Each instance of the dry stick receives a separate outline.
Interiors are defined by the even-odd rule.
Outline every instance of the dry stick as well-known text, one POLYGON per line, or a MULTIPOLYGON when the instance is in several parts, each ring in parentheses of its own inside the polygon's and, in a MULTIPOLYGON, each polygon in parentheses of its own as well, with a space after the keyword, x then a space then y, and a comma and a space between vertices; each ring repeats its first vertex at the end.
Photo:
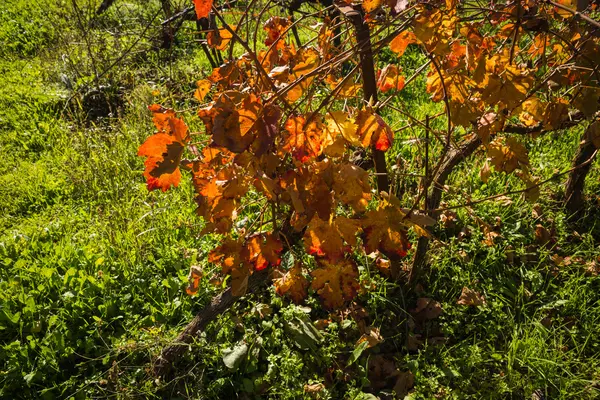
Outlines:
MULTIPOLYGON (((212 68, 215 68, 220 67, 219 66, 218 62, 213 59, 213 56, 210 50, 207 45, 206 41, 207 40, 203 38, 201 36, 199 40, 200 46, 201 48, 208 60, 212 68)), ((203 32, 204 28, 202 27, 202 23, 200 19, 196 20, 196 27, 199 32, 199 34, 203 32)))
POLYGON ((579 165, 588 160, 590 161, 585 167, 574 170, 570 173, 565 186, 565 207, 569 213, 569 218, 573 220, 580 216, 584 203, 583 191, 586 177, 591 167, 591 162, 595 156, 597 151, 592 140, 592 136, 593 126, 599 122, 594 122, 588 126, 584 133, 573 161, 572 165, 579 165))
MULTIPOLYGON (((354 26, 356 31, 357 41, 359 48, 359 53, 363 85, 363 89, 364 99, 367 104, 377 104, 377 89, 373 55, 371 45, 370 31, 368 25, 364 23, 363 19, 362 8, 356 8, 344 6, 338 8, 341 13, 347 17, 354 26)), ((385 156, 385 152, 373 148, 375 166, 378 192, 389 192, 389 184, 387 172, 387 166, 385 156)))
MULTIPOLYGON (((429 179, 429 132, 430 118, 428 114, 426 117, 425 144, 425 176, 423 181, 425 185, 429 179)), ((427 201, 428 203, 428 195, 425 191, 424 198, 424 209, 426 213, 428 210, 427 201)))
POLYGON ((511 46, 509 58, 509 64, 513 64, 514 53, 515 49, 518 39, 519 30, 521 26, 521 0, 517 1, 517 20, 515 26, 515 30, 512 43, 511 46))
POLYGON ((451 140, 452 126, 452 118, 449 103, 449 99, 448 92, 444 78, 440 68, 437 63, 435 59, 435 55, 430 53, 427 50, 427 55, 430 59, 436 71, 439 76, 440 81, 442 85, 443 93, 443 99, 445 104, 447 117, 447 128, 446 147, 443 153, 447 152, 449 148, 451 140))
MULTIPOLYGON (((204 329, 210 323, 232 306, 239 298, 232 295, 230 287, 211 300, 210 304, 206 305, 184 329, 177 338, 164 348, 159 356, 155 359, 153 367, 153 372, 155 376, 162 376, 166 374, 174 361, 178 358, 187 350, 197 334, 204 329)), ((249 279, 247 293, 251 293, 266 283, 269 275, 268 269, 251 274, 249 279)))
POLYGON ((506 196, 523 193, 530 190, 541 186, 557 178, 582 168, 589 166, 593 161, 598 151, 597 148, 589 157, 587 160, 569 169, 559 173, 554 174, 550 178, 546 179, 524 189, 513 190, 479 199, 473 200, 459 205, 440 208, 433 210, 436 214, 438 214, 443 211, 469 207, 473 205, 492 200, 506 196))
MULTIPOLYGON (((211 50, 211 51, 214 57, 219 65, 223 65, 224 61, 220 50, 219 52, 214 46, 211 50)), ((217 32, 219 32, 218 29, 215 16, 214 13, 210 13, 208 18, 209 24, 208 26, 217 32)), ((233 44, 230 48, 231 49, 233 48, 233 44)), ((208 39, 208 35, 207 33, 207 37, 208 39)), ((220 32, 219 35, 220 37, 220 32)))
MULTIPOLYGON (((440 136, 438 132, 437 132, 431 128, 427 127, 423 122, 414 117, 410 114, 406 112, 401 109, 394 106, 388 105, 388 107, 395 111, 399 112, 404 115, 415 123, 419 125, 433 134, 438 141, 442 144, 446 143, 445 142, 440 136)), ((445 115, 446 114, 445 110, 442 114, 435 115, 435 119, 441 115, 445 115)))
MULTIPOLYGON (((299 20, 292 21, 291 25, 286 28, 280 35, 270 46, 263 57, 265 61, 268 57, 268 56, 272 50, 277 48, 279 41, 283 39, 289 30, 293 30, 296 26, 306 18, 316 15, 318 13, 313 13, 315 14, 310 14, 306 16, 302 16, 299 20)), ((342 25, 341 23, 335 25, 330 28, 334 29, 342 25)), ((300 44, 298 48, 303 48, 300 44)), ((315 39, 311 39, 311 41, 313 40, 315 39)))
MULTIPOLYGON (((161 11, 160 8, 152 18, 145 27, 141 34, 138 37, 124 53, 108 66, 105 70, 95 77, 95 80, 98 81, 107 73, 129 54, 132 50, 139 42, 143 38, 145 34, 161 11)), ((61 112, 61 119, 68 107, 72 99, 79 93, 80 93, 80 89, 77 89, 67 100, 61 112)))
MULTIPOLYGON (((434 179, 435 183, 432 194, 428 202, 429 214, 435 217, 444 209, 438 209, 441 198, 443 186, 450 173, 459 162, 469 156, 479 147, 481 141, 478 137, 474 137, 459 149, 453 151, 444 163, 439 164, 440 168, 434 173, 435 177, 434 179)), ((424 264, 429 240, 425 237, 420 237, 413 262, 413 266, 409 280, 411 282, 414 278, 413 270, 418 272, 420 267, 424 264)), ((483 199, 470 202, 465 205, 451 208, 458 208, 496 198, 510 194, 519 193, 532 189, 529 187, 519 191, 513 191, 483 199)), ((431 59, 439 75, 442 82, 442 87, 445 93, 445 86, 443 78, 435 61, 431 59)), ((570 170, 557 175, 559 176, 571 172, 582 167, 584 165, 579 165, 570 170)), ((532 187, 536 187, 558 177, 554 176, 548 180, 538 183, 532 187)), ((597 151, 596 151, 585 164, 586 165, 592 161, 597 151)), ((420 201, 420 196, 415 203, 416 206, 420 201)), ((447 101, 445 95, 443 100, 447 101)), ((448 104, 445 105, 448 111, 448 104)), ((426 186, 425 190, 429 190, 426 186)))
MULTIPOLYGON (((433 176, 437 176, 438 173, 447 159, 446 157, 450 149, 452 142, 451 136, 452 132, 452 123, 449 103, 448 94, 442 73, 440 68, 435 61, 435 56, 427 51, 427 54, 439 76, 442 84, 443 94, 443 99, 445 104, 447 119, 448 120, 447 127, 446 139, 444 147, 439 158, 439 161, 434 169, 433 176)), ((416 210, 422 198, 426 196, 426 195, 433 180, 428 180, 422 191, 419 194, 409 211, 404 216, 403 220, 408 218, 411 216, 412 212, 416 210)), ((415 265, 413 262, 413 269, 415 265)))
POLYGON ((294 38, 298 47, 302 47, 302 42, 299 36, 298 30, 296 26, 296 21, 293 14, 293 10, 290 16, 291 26, 291 27, 294 38))
POLYGON ((578 47, 574 45, 560 34, 550 28, 547 32, 555 36, 565 43, 574 53, 564 65, 566 65, 577 56, 581 56, 585 60, 589 62, 590 66, 594 66, 592 71, 596 77, 597 80, 600 80, 600 74, 598 73, 598 69, 599 65, 593 60, 589 57, 581 52, 581 49, 586 41, 582 41, 582 44, 578 47))
MULTIPOLYGON (((542 123, 531 127, 527 126, 510 124, 505 126, 502 131, 506 133, 512 133, 521 135, 525 135, 537 133, 541 133, 539 134, 550 132, 549 130, 544 130, 542 123)), ((583 112, 579 111, 570 115, 568 120, 562 123, 559 129, 567 129, 576 126, 585 120, 585 116, 583 112)))
POLYGON ((574 10, 559 3, 557 3, 551 0, 548 0, 548 3, 558 8, 573 14, 573 15, 575 19, 579 18, 593 26, 597 28, 600 28, 600 22, 597 21, 591 18, 585 14, 581 12, 574 10))
MULTIPOLYGON (((304 75, 303 75, 279 90, 276 97, 281 97, 295 87, 300 84, 306 79, 318 75, 327 69, 330 69, 341 64, 351 58, 359 47, 360 43, 357 44, 346 50, 304 75)), ((402 31, 410 24, 410 20, 407 20, 401 25, 397 31, 374 43, 376 53, 390 42, 398 33, 402 31)), ((412 10, 414 6, 411 7, 396 16, 396 19, 412 10)))
MULTIPOLYGON (((578 165, 572 169, 556 175, 547 180, 537 183, 537 184, 522 190, 511 191, 468 202, 464 204, 456 206, 443 208, 438 208, 440 203, 444 185, 449 175, 458 164, 469 156, 478 148, 481 143, 481 139, 477 136, 475 136, 458 149, 453 150, 443 165, 438 171, 434 173, 432 193, 427 205, 429 209, 429 215, 436 220, 440 212, 447 210, 465 207, 512 194, 521 193, 546 183, 557 177, 578 169, 590 163, 595 155, 595 153, 591 156, 587 163, 578 165)), ((420 237, 418 243, 409 280, 411 282, 414 278, 413 271, 419 271, 424 264, 429 243, 429 239, 425 237, 420 237)), ((544 130, 537 128, 531 131, 528 129, 522 129, 518 126, 509 126, 505 128, 505 132, 523 134, 537 132, 543 133, 544 130)), ((582 120, 565 121, 558 129, 568 128, 574 126, 582 120)), ((420 202, 420 197, 416 203, 420 202)))
POLYGON ((88 36, 88 31, 82 23, 80 13, 80 9, 78 8, 76 0, 73 0, 72 3, 77 19, 79 27, 83 33, 84 41, 86 44, 86 46, 91 63, 92 69, 94 74, 94 78, 97 90, 100 91, 99 81, 99 77, 98 72, 96 66, 96 61, 94 57, 92 50, 91 52, 91 47, 88 36))
MULTIPOLYGON (((453 169, 462 161, 471 155, 482 143, 480 138, 475 135, 460 147, 450 152, 448 157, 441 166, 435 173, 432 182, 434 183, 431 194, 427 203, 428 213, 432 218, 436 219, 440 211, 438 208, 441 201, 442 191, 446 181, 453 169)), ((415 254, 411 271, 409 277, 409 282, 413 281, 425 262, 429 241, 427 237, 423 236, 419 238, 415 254)))
MULTIPOLYGON (((266 12, 272 1, 273 0, 268 0, 261 10, 260 11, 256 16, 256 19, 257 23, 255 25, 254 35, 253 46, 254 53, 257 53, 257 43, 258 33, 260 26, 260 24, 258 23, 261 19, 265 12, 266 12)), ((254 4, 253 3, 257 0, 252 0, 243 16, 242 15, 242 19, 249 14, 250 11, 254 4)), ((231 50, 230 52, 231 56, 233 54, 231 50)))
MULTIPOLYGON (((275 40, 267 50, 263 58, 266 59, 269 54, 275 47, 276 50, 278 42, 284 38, 288 31, 292 30, 292 32, 296 38, 295 39, 297 42, 299 49, 304 47, 299 39, 297 29, 297 25, 305 19, 311 17, 318 15, 322 11, 318 11, 310 14, 302 15, 299 20, 295 20, 292 15, 291 24, 285 30, 281 32, 279 37, 275 40)), ((258 29, 259 24, 256 25, 257 29, 255 31, 255 36, 257 35, 258 29)), ((342 24, 337 24, 331 28, 334 29, 342 24)), ((329 9, 332 6, 330 6, 322 10, 323 12, 329 9)), ((256 51, 256 45, 255 48, 256 51)))
MULTIPOLYGON (((440 157, 440 160, 432 174, 436 177, 439 170, 446 160, 446 156, 449 150, 451 135, 451 130, 449 107, 445 84, 440 70, 432 55, 428 53, 428 55, 441 79, 444 96, 444 100, 446 104, 446 109, 449 123, 446 144, 440 157)), ((408 218, 417 207, 426 191, 430 189, 428 184, 419 195, 411 208, 404 218, 408 218)), ((538 85, 532 90, 530 92, 526 98, 531 97, 551 76, 550 74, 545 80, 538 85)), ((420 256, 417 252, 415 255, 415 261, 422 263, 424 259, 424 254, 420 256), (421 257, 423 260, 417 260, 417 257, 421 257)), ((426 251, 427 245, 426 242, 424 251, 426 251)), ((413 261, 413 266, 417 265, 413 261)))
POLYGON ((271 89, 279 99, 281 103, 285 108, 290 109, 290 105, 288 103, 285 98, 278 96, 277 88, 272 80, 256 56, 256 55, 250 48, 247 42, 242 39, 229 25, 213 5, 213 11, 215 14, 221 21, 225 29, 226 29, 232 34, 232 38, 236 41, 242 45, 256 66, 259 73, 263 75, 264 78, 268 83, 271 87, 271 89))
MULTIPOLYGON (((408 78, 405 82, 404 87, 408 86, 427 66, 431 63, 431 60, 429 60, 426 62, 415 71, 412 76, 408 78)), ((393 98, 394 100, 394 96, 390 96, 376 106, 377 110, 383 109, 393 98)))
POLYGON ((337 83, 333 90, 327 95, 315 110, 311 114, 307 120, 305 124, 306 127, 319 112, 322 108, 329 104, 331 98, 335 97, 342 88, 347 81, 353 78, 354 75, 358 69, 358 65, 357 65, 338 83, 337 83))

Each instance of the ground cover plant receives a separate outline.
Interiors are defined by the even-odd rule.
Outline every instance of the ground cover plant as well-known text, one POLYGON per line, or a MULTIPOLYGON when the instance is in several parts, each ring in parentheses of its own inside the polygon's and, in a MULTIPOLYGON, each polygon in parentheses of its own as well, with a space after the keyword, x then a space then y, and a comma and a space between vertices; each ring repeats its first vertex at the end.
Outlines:
POLYGON ((3 166, 0 295, 0 394, 8 398, 404 398, 596 398, 599 394, 599 286, 598 169, 594 162, 598 137, 598 28, 595 5, 543 2, 493 4, 473 2, 369 2, 297 5, 256 1, 230 6, 216 2, 116 2, 11 2, 2 11, 2 88, 0 92, 3 166))

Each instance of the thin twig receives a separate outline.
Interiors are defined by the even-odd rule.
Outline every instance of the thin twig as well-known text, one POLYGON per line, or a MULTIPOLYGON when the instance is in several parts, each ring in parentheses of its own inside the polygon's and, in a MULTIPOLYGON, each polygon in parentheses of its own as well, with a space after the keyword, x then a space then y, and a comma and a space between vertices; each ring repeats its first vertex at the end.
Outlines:
POLYGON ((570 8, 559 3, 557 3, 551 0, 547 0, 549 4, 550 4, 558 8, 573 14, 574 18, 579 18, 585 21, 591 25, 597 28, 600 28, 600 22, 597 21, 591 18, 585 14, 576 10, 574 10, 570 8))
POLYGON ((524 189, 509 191, 503 193, 490 196, 480 199, 473 200, 459 205, 440 208, 431 211, 435 212, 443 212, 443 211, 467 207, 487 201, 506 196, 510 195, 523 193, 530 190, 541 186, 559 177, 570 173, 589 164, 593 161, 598 151, 599 150, 595 150, 588 160, 576 166, 562 172, 554 174, 550 178, 546 179, 524 189))

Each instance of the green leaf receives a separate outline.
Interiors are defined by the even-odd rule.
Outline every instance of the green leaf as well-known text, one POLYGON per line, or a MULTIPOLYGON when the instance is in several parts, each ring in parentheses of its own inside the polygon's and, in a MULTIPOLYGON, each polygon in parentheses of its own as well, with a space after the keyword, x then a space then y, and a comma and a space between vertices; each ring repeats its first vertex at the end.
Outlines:
POLYGON ((291 269, 294 265, 295 261, 295 257, 291 251, 284 253, 281 258, 281 267, 286 270, 287 270, 291 269))
POLYGON ((353 399, 356 400, 377 400, 380 399, 376 396, 370 393, 367 393, 361 392, 353 399))
POLYGON ((348 365, 352 365, 355 361, 356 362, 362 353, 367 347, 368 345, 368 341, 363 341, 355 348, 350 357, 348 361, 348 365))
POLYGON ((251 393, 254 391, 254 387, 253 383, 250 379, 246 378, 245 377, 242 381, 243 387, 245 392, 250 393, 251 393))
POLYGON ((35 381, 38 375, 38 373, 37 371, 33 371, 28 374, 26 374, 23 378, 27 384, 28 385, 35 381))
POLYGON ((316 351, 317 347, 317 344, 321 342, 322 336, 320 333, 312 323, 308 316, 304 315, 302 317, 296 316, 292 319, 284 321, 284 328, 289 337, 293 340, 300 349, 305 350, 311 349, 316 351))
POLYGON ((227 368, 232 370, 236 370, 244 359, 248 352, 248 345, 244 342, 239 342, 232 348, 228 348, 223 351, 223 361, 227 368))

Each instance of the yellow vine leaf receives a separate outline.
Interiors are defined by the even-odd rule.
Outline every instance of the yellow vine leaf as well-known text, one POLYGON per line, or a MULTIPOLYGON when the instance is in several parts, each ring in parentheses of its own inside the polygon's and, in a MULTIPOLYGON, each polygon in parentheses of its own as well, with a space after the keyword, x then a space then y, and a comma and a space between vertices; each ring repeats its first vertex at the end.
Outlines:
POLYGON ((320 268, 314 270, 311 273, 313 280, 310 287, 317 292, 323 301, 325 306, 330 309, 335 309, 340 308, 347 302, 353 299, 357 294, 360 287, 358 280, 358 269, 352 260, 345 259, 338 262, 331 263, 326 260, 319 261, 320 268))
POLYGON ((275 269, 273 282, 277 294, 281 296, 288 296, 297 304, 301 302, 305 299, 308 293, 307 291, 309 283, 302 273, 302 269, 300 264, 296 263, 290 270, 286 271, 279 269, 275 269))
POLYGON ((204 79, 196 82, 197 88, 194 94, 194 96, 199 102, 203 102, 205 97, 210 91, 212 84, 212 82, 206 79, 204 79))

